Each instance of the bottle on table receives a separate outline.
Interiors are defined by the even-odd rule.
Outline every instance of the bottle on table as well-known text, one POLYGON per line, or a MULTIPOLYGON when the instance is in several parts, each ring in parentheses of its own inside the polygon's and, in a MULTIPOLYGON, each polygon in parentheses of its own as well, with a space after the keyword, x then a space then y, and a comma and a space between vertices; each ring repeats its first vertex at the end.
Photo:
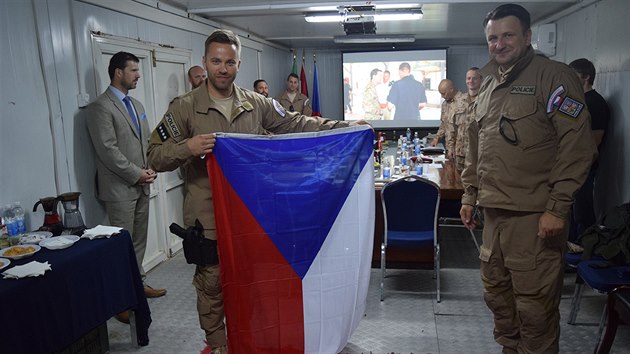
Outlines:
POLYGON ((386 179, 387 179, 391 177, 391 168, 389 163, 389 159, 385 159, 385 160, 383 163, 383 178, 386 179))
POLYGON ((411 130, 412 129, 408 128, 407 127, 406 134, 407 141, 411 141, 411 130))
POLYGON ((12 206, 16 224, 17 224, 17 234, 20 235, 25 233, 26 231, 25 218, 25 212, 24 210, 21 206, 20 202, 15 202, 12 206))
POLYGON ((415 167, 415 171, 418 176, 421 176, 423 173, 423 165, 421 160, 418 160, 415 167))
POLYGON ((8 236, 13 236, 18 235, 18 225, 16 221, 14 212, 11 204, 6 204, 2 215, 3 219, 3 223, 7 228, 7 232, 8 236))

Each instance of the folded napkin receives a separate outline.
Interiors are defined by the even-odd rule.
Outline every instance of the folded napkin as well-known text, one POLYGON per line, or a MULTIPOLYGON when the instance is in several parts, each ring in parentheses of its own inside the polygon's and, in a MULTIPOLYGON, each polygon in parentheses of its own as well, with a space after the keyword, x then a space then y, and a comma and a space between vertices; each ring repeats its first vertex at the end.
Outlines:
POLYGON ((105 237, 109 238, 111 236, 120 232, 123 229, 119 227, 99 225, 90 229, 86 229, 81 237, 82 238, 86 238, 92 240, 96 238, 101 238, 105 237))
POLYGON ((41 276, 48 270, 52 270, 50 265, 48 262, 42 263, 35 261, 30 261, 32 262, 22 265, 13 267, 7 270, 2 273, 5 279, 10 278, 18 279, 20 278, 41 276))

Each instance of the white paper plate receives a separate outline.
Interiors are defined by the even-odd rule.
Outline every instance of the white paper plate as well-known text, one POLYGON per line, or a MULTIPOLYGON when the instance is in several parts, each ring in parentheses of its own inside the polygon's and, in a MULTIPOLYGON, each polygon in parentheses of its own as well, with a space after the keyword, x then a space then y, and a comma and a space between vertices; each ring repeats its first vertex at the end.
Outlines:
POLYGON ((39 251, 41 247, 37 245, 16 245, 18 246, 13 246, 0 250, 0 257, 8 258, 11 259, 15 260, 23 258, 28 257, 39 251), (27 248, 31 246, 34 250, 30 252, 17 255, 7 255, 8 252, 16 248, 27 248))
POLYGON ((4 258, 0 258, 0 270, 3 269, 8 266, 11 262, 9 259, 4 258))
POLYGON ((52 233, 48 231, 32 231, 34 232, 30 232, 26 233, 20 237, 19 242, 21 244, 39 244, 39 242, 45 239, 52 237, 52 233))
POLYGON ((63 249, 67 248, 71 246, 81 238, 75 235, 63 235, 61 236, 52 237, 41 241, 39 245, 48 249, 53 250, 63 249))

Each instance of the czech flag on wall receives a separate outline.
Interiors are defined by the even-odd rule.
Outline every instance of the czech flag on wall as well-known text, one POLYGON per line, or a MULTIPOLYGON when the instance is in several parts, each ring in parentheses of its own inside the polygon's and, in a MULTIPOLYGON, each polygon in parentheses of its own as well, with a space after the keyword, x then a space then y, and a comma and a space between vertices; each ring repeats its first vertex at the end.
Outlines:
POLYGON ((370 274, 374 227, 373 132, 367 125, 320 132, 265 136, 219 133, 216 144, 208 162, 216 220, 229 353, 337 353, 343 350, 364 314, 370 274))

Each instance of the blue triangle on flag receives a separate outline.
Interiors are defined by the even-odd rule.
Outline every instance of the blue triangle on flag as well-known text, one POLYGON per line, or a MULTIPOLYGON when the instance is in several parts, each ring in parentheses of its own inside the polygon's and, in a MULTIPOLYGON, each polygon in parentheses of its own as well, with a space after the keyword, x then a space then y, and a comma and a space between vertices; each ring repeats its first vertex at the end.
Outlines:
POLYGON ((228 181, 252 214, 297 274, 303 278, 318 253, 347 197, 373 151, 373 133, 370 129, 346 132, 340 129, 338 134, 327 134, 315 137, 311 135, 294 134, 288 139, 270 139, 231 137, 219 137, 213 152, 217 161, 228 181))

